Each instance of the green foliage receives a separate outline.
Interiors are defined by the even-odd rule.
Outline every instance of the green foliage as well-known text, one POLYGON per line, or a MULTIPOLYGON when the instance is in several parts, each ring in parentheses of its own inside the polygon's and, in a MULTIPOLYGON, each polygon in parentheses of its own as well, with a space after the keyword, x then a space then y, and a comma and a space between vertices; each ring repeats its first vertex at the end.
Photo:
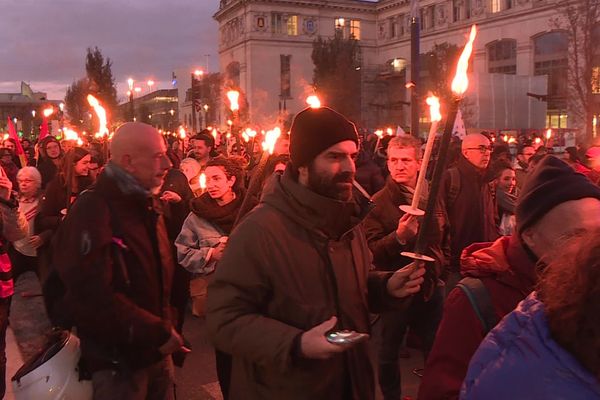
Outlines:
POLYGON ((360 48, 357 40, 351 38, 345 40, 339 31, 332 39, 317 38, 313 43, 312 60, 314 64, 313 84, 323 104, 340 112, 350 119, 357 122, 361 120, 361 83, 360 60, 360 48))
POLYGON ((109 57, 105 59, 98 47, 87 49, 85 66, 86 72, 86 77, 76 81, 68 88, 65 98, 66 111, 68 120, 71 125, 81 130, 96 131, 98 128, 98 120, 89 118, 89 112, 93 112, 87 100, 87 95, 91 94, 95 96, 106 110, 109 122, 115 119, 117 115, 117 92, 112 72, 112 62, 109 57))

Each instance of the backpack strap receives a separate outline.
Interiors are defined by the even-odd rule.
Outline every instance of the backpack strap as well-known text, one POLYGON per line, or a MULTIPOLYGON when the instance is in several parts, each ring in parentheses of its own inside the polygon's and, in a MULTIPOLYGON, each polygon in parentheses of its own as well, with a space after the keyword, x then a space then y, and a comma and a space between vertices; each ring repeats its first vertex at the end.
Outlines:
POLYGON ((450 210, 453 206, 458 196, 460 191, 461 183, 460 174, 458 168, 453 167, 448 170, 450 175, 450 188, 447 196, 446 203, 446 208, 450 210))
POLYGON ((456 286, 463 291, 471 304, 474 311, 481 323, 485 334, 495 327, 499 320, 494 310, 489 292, 483 283, 481 279, 470 277, 464 277, 456 286))

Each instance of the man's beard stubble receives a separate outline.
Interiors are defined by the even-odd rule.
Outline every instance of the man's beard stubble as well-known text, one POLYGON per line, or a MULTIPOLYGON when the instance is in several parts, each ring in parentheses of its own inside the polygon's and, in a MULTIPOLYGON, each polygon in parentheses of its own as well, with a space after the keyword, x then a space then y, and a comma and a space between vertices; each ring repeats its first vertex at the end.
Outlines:
POLYGON ((315 170, 314 164, 310 164, 308 170, 308 187, 316 193, 329 198, 341 201, 350 201, 352 198, 352 186, 341 187, 337 184, 344 183, 352 184, 354 179, 354 173, 349 171, 340 173, 333 176, 327 176, 315 170))

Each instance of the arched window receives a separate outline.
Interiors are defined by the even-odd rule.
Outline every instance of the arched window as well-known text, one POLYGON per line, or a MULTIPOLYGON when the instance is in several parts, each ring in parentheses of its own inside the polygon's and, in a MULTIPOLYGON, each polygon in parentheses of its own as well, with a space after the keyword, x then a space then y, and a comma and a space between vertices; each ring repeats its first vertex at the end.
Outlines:
POLYGON ((491 42, 487 45, 488 61, 488 73, 516 74, 516 39, 502 39, 491 42))

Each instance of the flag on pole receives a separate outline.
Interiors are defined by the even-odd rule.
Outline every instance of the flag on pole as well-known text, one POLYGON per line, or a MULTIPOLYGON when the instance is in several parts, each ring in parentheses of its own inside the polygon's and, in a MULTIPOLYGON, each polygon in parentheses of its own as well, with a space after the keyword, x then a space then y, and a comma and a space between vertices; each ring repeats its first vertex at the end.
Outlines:
POLYGON ((21 167, 27 166, 27 158, 25 155, 25 153, 20 141, 13 122, 9 116, 8 121, 8 131, 9 137, 13 139, 16 145, 15 151, 15 155, 18 156, 21 163, 21 167))
POLYGON ((396 136, 406 136, 406 132, 402 129, 402 127, 398 125, 397 128, 396 132, 396 136))
POLYGON ((47 118, 44 117, 42 121, 42 124, 40 129, 40 133, 38 138, 38 142, 50 135, 49 131, 48 122, 47 118))
POLYGON ((456 116, 452 132, 454 137, 455 136, 461 140, 463 140, 466 135, 466 130, 464 122, 462 116, 461 110, 459 109, 456 115, 456 116))

